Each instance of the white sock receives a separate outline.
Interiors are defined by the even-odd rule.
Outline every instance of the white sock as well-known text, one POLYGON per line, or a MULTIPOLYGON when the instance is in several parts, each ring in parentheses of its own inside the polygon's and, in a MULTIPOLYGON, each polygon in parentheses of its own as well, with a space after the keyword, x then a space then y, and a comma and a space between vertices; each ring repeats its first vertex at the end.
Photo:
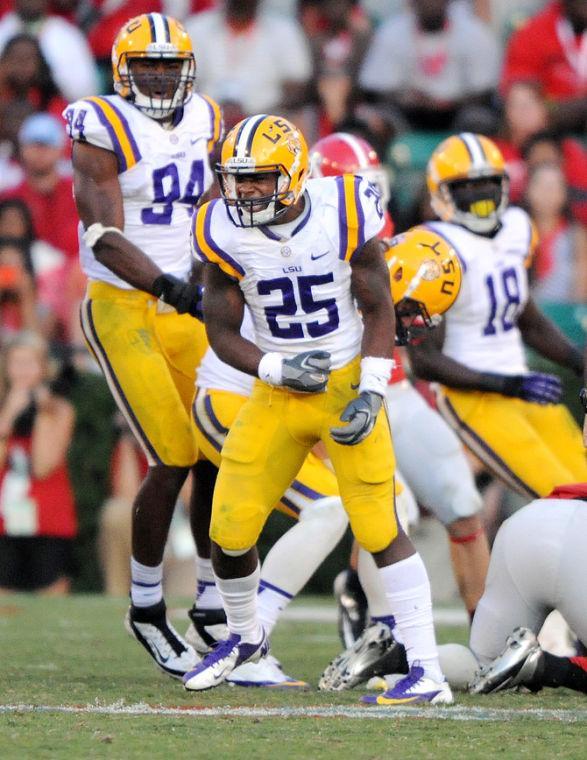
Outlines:
POLYGON ((371 618, 379 619, 391 615, 388 598, 383 587, 379 571, 371 554, 364 549, 360 547, 358 555, 357 571, 360 582, 367 599, 369 611, 371 618))
POLYGON ((222 609, 222 599, 219 593, 212 567, 212 563, 211 559, 207 559, 196 556, 196 563, 197 591, 194 604, 200 609, 222 609))
POLYGON ((228 629, 231 634, 238 634, 244 642, 253 643, 258 643, 262 636, 263 632, 257 616, 257 595, 260 577, 260 569, 258 565, 254 572, 248 576, 232 579, 223 579, 216 577, 216 582, 222 598, 223 606, 226 612, 228 629))
POLYGON ((419 554, 415 553, 406 559, 379 569, 380 576, 385 590, 391 612, 401 635, 410 667, 416 662, 424 669, 426 675, 436 681, 444 680, 439 663, 433 623, 430 586, 425 567, 419 554))
POLYGON ((271 633, 281 613, 287 607, 293 596, 280 588, 267 582, 262 578, 259 585, 257 601, 258 618, 267 635, 271 633))
POLYGON ((162 582, 163 572, 163 563, 154 567, 141 564, 131 556, 131 600, 134 607, 147 607, 155 605, 162 600, 163 596, 162 582))
POLYGON ((259 617, 267 633, 272 630, 281 612, 293 598, 297 595, 324 560, 337 544, 345 532, 348 520, 339 497, 325 497, 304 506, 301 512, 299 521, 280 537, 267 554, 262 567, 258 603, 259 617))

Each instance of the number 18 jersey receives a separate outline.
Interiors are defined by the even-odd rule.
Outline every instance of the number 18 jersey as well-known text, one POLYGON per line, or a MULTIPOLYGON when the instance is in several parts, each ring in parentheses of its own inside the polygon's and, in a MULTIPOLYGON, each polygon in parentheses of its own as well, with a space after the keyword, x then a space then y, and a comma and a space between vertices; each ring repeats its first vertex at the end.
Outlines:
POLYGON ((503 214, 500 229, 492 238, 473 233, 458 225, 444 222, 431 222, 427 224, 448 241, 459 255, 463 270, 462 285, 457 299, 445 316, 446 327, 443 353, 458 362, 474 370, 498 372, 504 374, 520 374, 528 370, 524 347, 517 321, 527 302, 529 295, 527 268, 530 264, 536 240, 533 226, 527 214, 521 208, 511 207, 503 214))
POLYGON ((304 211, 290 224, 243 228, 235 225, 231 217, 231 209, 220 199, 203 205, 194 216, 192 231, 194 253, 202 262, 215 264, 238 282, 251 313, 257 346, 264 352, 277 351, 289 357, 307 350, 325 350, 331 354, 333 370, 343 366, 360 353, 362 323, 351 293, 351 261, 366 241, 377 235, 384 223, 378 192, 364 179, 351 175, 308 180, 306 188, 304 211))
MULTIPOLYGON (((177 122, 167 129, 118 95, 85 98, 70 105, 64 112, 69 135, 73 141, 86 142, 114 153, 118 162, 118 170, 124 210, 124 235, 147 254, 163 271, 182 278, 190 271, 191 261, 189 234, 192 212, 200 197, 212 184, 213 176, 208 156, 222 135, 221 113, 216 103, 208 97, 193 94, 178 115, 177 122)), ((80 224, 80 255, 82 267, 87 276, 127 290, 130 286, 96 260, 92 251, 82 241, 80 224)))

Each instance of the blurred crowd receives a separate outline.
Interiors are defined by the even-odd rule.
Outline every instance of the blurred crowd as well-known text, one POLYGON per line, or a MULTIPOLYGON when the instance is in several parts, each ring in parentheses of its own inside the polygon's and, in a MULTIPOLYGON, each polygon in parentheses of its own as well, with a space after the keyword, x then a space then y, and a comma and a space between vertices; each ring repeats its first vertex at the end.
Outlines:
MULTIPOLYGON (((221 103, 227 130, 244 116, 259 112, 285 114, 301 127, 309 144, 334 131, 355 132, 374 144, 389 172, 391 213, 398 231, 431 217, 422 173, 430 153, 446 135, 456 131, 480 132, 493 137, 506 157, 512 202, 527 208, 541 237, 531 274, 535 298, 542 304, 584 304, 587 300, 587 4, 580 0, 217 0, 0 0, 0 587, 11 587, 5 535, 39 539, 33 553, 41 557, 43 534, 63 540, 63 580, 46 584, 44 570, 28 563, 26 587, 65 591, 73 572, 71 543, 77 531, 72 483, 67 468, 67 454, 79 430, 71 395, 78 378, 95 370, 81 338, 78 313, 86 282, 78 263, 78 221, 72 194, 72 175, 62 111, 76 98, 112 91, 110 53, 114 36, 126 19, 143 12, 163 12, 183 21, 192 39, 197 62, 196 87, 221 103), (41 505, 36 514, 15 511, 14 500, 27 501, 32 492, 41 505)), ((130 505, 145 461, 127 431, 121 430, 116 446, 109 440, 112 461, 103 469, 111 486, 101 528, 108 532, 113 519, 130 531, 130 505)), ((123 593, 126 581, 106 579, 110 589, 123 593)))

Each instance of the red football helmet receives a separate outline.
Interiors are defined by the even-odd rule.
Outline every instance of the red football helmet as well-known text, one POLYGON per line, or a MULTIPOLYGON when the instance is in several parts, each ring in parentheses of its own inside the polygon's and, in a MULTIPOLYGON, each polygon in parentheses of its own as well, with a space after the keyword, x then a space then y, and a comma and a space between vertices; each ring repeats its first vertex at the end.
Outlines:
POLYGON ((358 174, 365 177, 377 187, 381 193, 383 206, 386 206, 390 198, 389 178, 386 170, 382 165, 374 148, 365 139, 349 133, 341 132, 335 132, 321 139, 310 149, 310 177, 317 177, 338 176, 345 173, 358 174))

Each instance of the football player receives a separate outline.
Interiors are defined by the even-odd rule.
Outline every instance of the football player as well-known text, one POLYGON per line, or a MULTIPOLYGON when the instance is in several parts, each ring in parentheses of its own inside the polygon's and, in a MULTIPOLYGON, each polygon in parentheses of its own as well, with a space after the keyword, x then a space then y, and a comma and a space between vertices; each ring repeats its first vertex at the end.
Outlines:
POLYGON ((179 679, 198 662, 195 653, 168 623, 162 592, 162 559, 170 522, 178 493, 198 455, 190 418, 196 367, 207 345, 202 324, 196 320, 199 304, 199 287, 190 281, 191 265, 189 230, 192 210, 214 182, 209 158, 222 134, 220 108, 209 98, 193 92, 196 64, 190 40, 180 22, 155 12, 130 19, 121 29, 111 50, 115 95, 85 98, 70 105, 64 112, 73 146, 74 188, 80 218, 81 262, 89 283, 81 312, 84 335, 107 380, 115 400, 148 457, 149 469, 135 502, 132 521, 131 603, 126 626, 163 671, 179 679))
POLYGON ((433 152, 427 168, 427 180, 433 206, 440 219, 428 225, 452 245, 463 262, 463 281, 460 293, 439 329, 429 333, 420 344, 409 349, 415 375, 439 383, 438 408, 442 415, 486 467, 512 489, 528 497, 547 496, 558 484, 587 481, 587 462, 580 432, 566 407, 560 404, 561 382, 557 375, 529 371, 524 348, 530 347, 545 358, 583 375, 583 356, 540 311, 529 294, 527 273, 536 241, 533 226, 527 214, 520 208, 508 207, 508 183, 502 155, 493 142, 482 135, 465 133, 449 137, 433 152))
POLYGON ((223 446, 211 517, 212 561, 227 617, 229 636, 184 677, 185 688, 198 691, 216 686, 239 664, 262 657, 267 651, 266 635, 258 620, 256 608, 259 574, 256 541, 269 513, 295 477, 312 446, 322 440, 334 468, 341 498, 358 542, 374 556, 391 609, 406 644, 411 672, 386 695, 386 704, 451 703, 453 697, 439 667, 432 619, 429 581, 423 563, 397 521, 393 503, 394 458, 389 427, 382 404, 391 371, 395 321, 387 270, 377 235, 384 223, 378 194, 367 181, 352 175, 306 181, 309 166, 307 145, 298 129, 286 119, 261 114, 245 119, 233 128, 224 142, 218 172, 223 199, 207 203, 198 210, 194 225, 196 248, 206 265, 204 307, 209 342, 221 359, 257 379, 251 396, 240 410, 223 446), (240 335, 245 303, 250 309, 255 335, 255 344, 240 335))
MULTIPOLYGON (((407 379, 400 350, 396 349, 394 356, 396 365, 386 392, 386 397, 397 465, 408 486, 420 504, 430 509, 446 527, 449 536, 453 569, 463 601, 471 619, 483 590, 489 559, 489 547, 480 516, 482 501, 458 438, 440 416, 424 400, 407 379)), ((389 200, 389 181, 375 151, 368 142, 352 134, 335 133, 318 141, 310 151, 311 176, 335 176, 345 173, 359 174, 370 181, 380 191, 384 210, 389 200)), ((338 579, 338 597, 350 606, 350 610, 339 609, 342 622, 338 628, 345 633, 343 645, 350 648, 363 629, 362 621, 355 611, 356 597, 351 583, 338 579), (353 617, 359 622, 353 626, 353 617)), ((429 309, 437 309, 439 299, 445 300, 450 295, 437 292, 438 280, 424 281, 419 285, 419 295, 429 309)), ((406 245, 441 246, 435 235, 426 240, 426 230, 412 234, 406 245)), ((403 249, 404 242, 401 237, 393 242, 385 257, 390 258, 403 249)), ((381 234, 386 239, 391 236, 393 228, 391 220, 386 212, 386 224, 381 234)), ((363 577, 377 583, 377 577, 362 572, 363 577)), ((366 559, 363 555, 359 560, 364 568, 366 559)))

